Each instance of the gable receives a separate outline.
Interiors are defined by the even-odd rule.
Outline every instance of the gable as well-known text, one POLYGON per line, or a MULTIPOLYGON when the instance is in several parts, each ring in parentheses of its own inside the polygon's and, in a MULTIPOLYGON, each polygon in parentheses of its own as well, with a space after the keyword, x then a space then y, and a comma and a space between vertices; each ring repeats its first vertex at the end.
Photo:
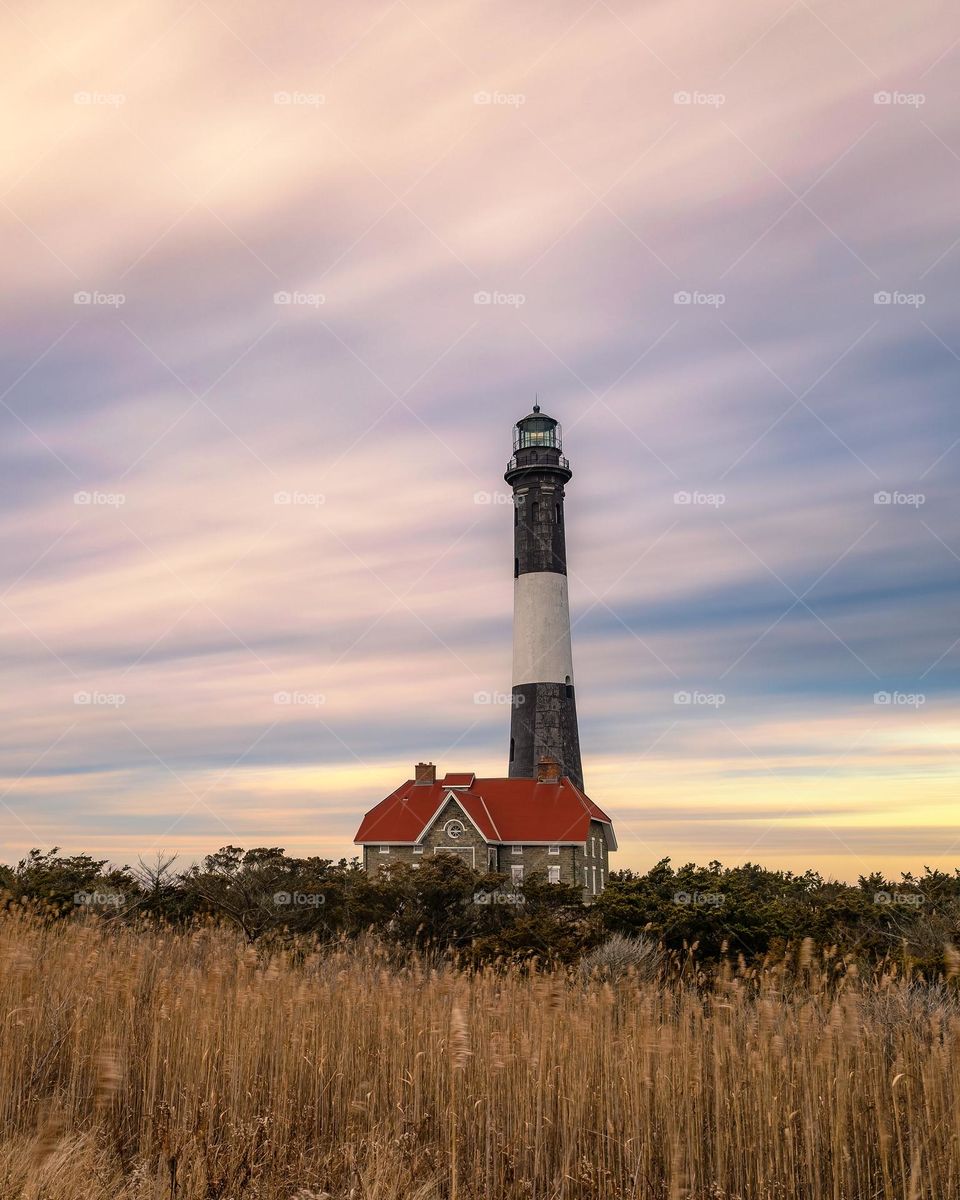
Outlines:
POLYGON ((418 844, 422 843, 432 832, 442 829, 447 822, 453 819, 458 819, 473 830, 484 841, 488 843, 489 839, 473 819, 467 808, 454 791, 447 791, 446 795, 439 808, 432 819, 426 824, 417 840, 418 844))

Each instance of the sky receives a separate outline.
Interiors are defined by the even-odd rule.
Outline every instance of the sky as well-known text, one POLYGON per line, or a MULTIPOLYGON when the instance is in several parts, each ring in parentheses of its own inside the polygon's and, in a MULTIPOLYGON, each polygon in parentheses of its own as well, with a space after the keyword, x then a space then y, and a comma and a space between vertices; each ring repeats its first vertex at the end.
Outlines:
POLYGON ((611 865, 644 870, 658 860, 755 862, 841 878, 960 865, 959 360, 960 12, 931 0, 686 2, 441 0, 273 5, 222 0, 11 2, 0 8, 2 316, 0 323, 0 862, 52 845, 125 863, 166 851, 185 864, 223 845, 280 845, 295 853, 350 857, 360 816, 428 759, 444 770, 506 773, 511 656, 512 518, 503 476, 514 422, 539 401, 562 425, 573 472, 566 507, 577 694, 587 792, 613 817, 621 846, 611 865))

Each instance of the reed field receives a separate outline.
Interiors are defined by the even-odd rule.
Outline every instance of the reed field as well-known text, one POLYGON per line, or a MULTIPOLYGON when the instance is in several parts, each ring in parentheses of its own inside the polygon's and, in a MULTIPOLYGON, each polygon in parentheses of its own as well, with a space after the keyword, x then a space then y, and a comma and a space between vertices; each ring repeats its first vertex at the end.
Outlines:
POLYGON ((119 926, 92 919, 47 922, 16 909, 0 915, 0 1197, 30 1200, 313 1200, 317 1198, 637 1200, 949 1200, 960 1195, 960 1023, 953 980, 934 986, 904 980, 892 969, 867 979, 805 945, 779 964, 722 968, 714 978, 641 978, 636 972, 605 980, 579 970, 461 969, 440 958, 396 960, 374 941, 328 948, 255 949, 214 924, 185 932, 119 926))

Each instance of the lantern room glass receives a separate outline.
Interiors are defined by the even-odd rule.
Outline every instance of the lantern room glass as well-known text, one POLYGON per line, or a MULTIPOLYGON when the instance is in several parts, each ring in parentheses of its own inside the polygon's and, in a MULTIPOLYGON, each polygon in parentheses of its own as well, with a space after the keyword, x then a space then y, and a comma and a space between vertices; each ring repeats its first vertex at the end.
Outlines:
POLYGON ((514 450, 544 447, 562 449, 561 425, 551 418, 541 417, 529 417, 518 423, 514 430, 514 450))

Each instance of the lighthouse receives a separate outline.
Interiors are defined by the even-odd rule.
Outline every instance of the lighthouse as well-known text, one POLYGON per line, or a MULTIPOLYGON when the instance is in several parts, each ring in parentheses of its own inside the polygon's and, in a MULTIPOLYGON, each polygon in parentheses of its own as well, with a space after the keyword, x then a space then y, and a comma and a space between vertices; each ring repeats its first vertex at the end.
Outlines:
POLYGON ((567 459, 562 455, 562 433, 559 421, 543 413, 535 403, 532 412, 515 423, 512 454, 504 478, 514 492, 514 598, 512 708, 509 759, 509 778, 537 778, 540 762, 551 759, 580 790, 583 784, 576 706, 569 611, 564 511, 565 487, 573 476, 567 459))
POLYGON ((538 875, 547 882, 577 886, 588 903, 604 890, 609 871, 609 856, 617 847, 612 821, 583 790, 571 647, 564 520, 564 488, 573 475, 562 451, 560 424, 534 404, 533 412, 515 423, 513 453, 505 475, 514 495, 514 606, 512 711, 508 778, 478 777, 471 771, 448 771, 441 778, 433 761, 417 762, 412 776, 366 812, 354 841, 363 848, 363 865, 370 878, 395 869, 421 871, 437 854, 458 857, 473 871, 502 874, 514 887, 538 875))

